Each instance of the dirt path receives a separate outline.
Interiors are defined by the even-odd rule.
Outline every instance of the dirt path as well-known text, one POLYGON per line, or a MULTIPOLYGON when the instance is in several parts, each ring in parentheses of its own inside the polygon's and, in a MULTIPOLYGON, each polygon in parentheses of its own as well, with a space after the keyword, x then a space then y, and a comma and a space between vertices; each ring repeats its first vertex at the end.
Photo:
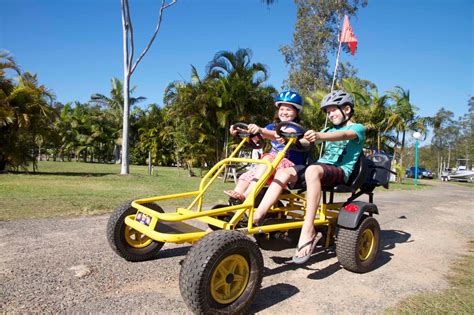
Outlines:
MULTIPOLYGON (((340 268, 334 253, 322 251, 312 257, 309 264, 304 269, 283 263, 293 254, 293 250, 277 252, 263 252, 265 260, 265 271, 262 286, 256 301, 251 308, 252 312, 266 314, 309 313, 315 314, 340 313, 362 314, 379 312, 405 297, 419 292, 443 290, 447 285, 445 277, 452 259, 465 252, 467 241, 474 238, 474 189, 451 184, 437 183, 433 188, 414 192, 400 191, 379 193, 374 197, 381 213, 377 218, 382 230, 382 247, 375 270, 366 274, 355 274, 340 268)), ((68 219, 24 220, 0 223, 0 313, 52 312, 133 313, 189 313, 180 295, 178 279, 180 263, 190 246, 165 245, 160 259, 142 263, 129 263, 115 255, 109 247, 105 235, 107 216, 68 219)))

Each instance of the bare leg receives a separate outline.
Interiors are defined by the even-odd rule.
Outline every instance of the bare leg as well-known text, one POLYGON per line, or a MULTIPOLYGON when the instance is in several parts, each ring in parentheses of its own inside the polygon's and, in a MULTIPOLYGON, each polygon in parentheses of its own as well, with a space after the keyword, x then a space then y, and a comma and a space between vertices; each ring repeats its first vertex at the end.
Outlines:
MULTIPOLYGON (((305 217, 300 236, 298 244, 298 247, 312 240, 315 236, 314 224, 314 220, 321 196, 321 179, 324 173, 324 171, 322 167, 318 165, 311 165, 306 169, 305 173, 305 177, 307 188, 306 197, 307 205, 305 217)), ((295 256, 300 257, 306 256, 311 249, 311 246, 306 246, 299 251, 295 256)))
MULTIPOLYGON (((256 172, 254 177, 247 187, 245 191, 243 193, 246 198, 252 190, 253 190, 255 186, 257 181, 259 180, 266 170, 267 169, 267 165, 263 164, 258 164, 256 172)), ((262 159, 270 161, 273 161, 273 157, 269 155, 266 156, 262 158, 262 159)))
POLYGON ((250 183, 248 181, 242 180, 239 179, 236 186, 235 185, 234 191, 240 193, 240 194, 244 194, 247 189, 250 185, 250 183))
POLYGON ((273 180, 254 214, 253 221, 254 224, 257 224, 263 219, 270 208, 278 199, 282 191, 290 181, 294 182, 297 178, 297 174, 295 168, 291 167, 283 169, 277 171, 275 175, 273 180))

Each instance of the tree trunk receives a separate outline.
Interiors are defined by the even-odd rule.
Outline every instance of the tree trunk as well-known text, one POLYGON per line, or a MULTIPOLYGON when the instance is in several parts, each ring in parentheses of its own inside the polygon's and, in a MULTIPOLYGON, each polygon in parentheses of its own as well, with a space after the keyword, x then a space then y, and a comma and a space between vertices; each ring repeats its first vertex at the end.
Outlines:
POLYGON ((403 168, 404 167, 403 163, 403 159, 405 143, 405 136, 406 134, 404 130, 402 133, 402 140, 400 152, 400 164, 403 168))
POLYGON ((380 148, 381 142, 380 144, 381 140, 380 133, 380 129, 378 129, 377 140, 377 147, 379 154, 380 152, 380 148))
POLYGON ((148 154, 148 175, 152 175, 152 163, 151 156, 151 152, 149 149, 148 154))
POLYGON ((130 77, 125 69, 124 74, 124 81, 123 92, 124 100, 123 117, 122 148, 122 153, 121 158, 122 156, 121 167, 121 175, 129 175, 129 115, 130 111, 129 104, 129 87, 130 77))
POLYGON ((447 168, 450 168, 450 164, 451 152, 451 148, 449 145, 448 150, 448 157, 447 164, 447 168))

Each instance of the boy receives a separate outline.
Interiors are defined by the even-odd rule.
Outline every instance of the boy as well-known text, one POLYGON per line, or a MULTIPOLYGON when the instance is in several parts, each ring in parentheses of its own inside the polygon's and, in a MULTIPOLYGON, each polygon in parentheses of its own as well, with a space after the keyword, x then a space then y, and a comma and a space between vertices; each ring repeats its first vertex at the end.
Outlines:
MULTIPOLYGON (((324 97, 321 103, 321 108, 328 116, 334 127, 318 132, 309 129, 305 134, 303 139, 310 142, 326 141, 324 155, 315 163, 306 167, 304 173, 307 189, 306 196, 307 206, 306 213, 296 253, 293 257, 293 262, 299 264, 306 263, 322 235, 321 233, 316 234, 314 228, 314 220, 321 196, 322 186, 328 187, 346 183, 362 150, 365 139, 365 129, 363 125, 354 123, 350 121, 354 113, 354 101, 350 94, 342 90, 338 90, 330 93, 324 97)), ((295 182, 298 177, 296 170, 290 168, 281 170, 276 173, 273 181, 254 215, 254 222, 258 225, 270 207, 278 198, 284 186, 289 182, 295 182)))

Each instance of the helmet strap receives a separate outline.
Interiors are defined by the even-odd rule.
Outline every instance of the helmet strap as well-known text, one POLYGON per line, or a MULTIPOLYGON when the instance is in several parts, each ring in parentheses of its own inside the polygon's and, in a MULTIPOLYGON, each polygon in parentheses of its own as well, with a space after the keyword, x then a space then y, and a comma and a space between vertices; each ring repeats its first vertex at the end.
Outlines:
POLYGON ((344 125, 346 124, 349 119, 350 121, 351 115, 346 115, 343 110, 342 106, 338 106, 338 108, 340 111, 343 117, 343 119, 340 124, 334 126, 339 126, 344 125))

